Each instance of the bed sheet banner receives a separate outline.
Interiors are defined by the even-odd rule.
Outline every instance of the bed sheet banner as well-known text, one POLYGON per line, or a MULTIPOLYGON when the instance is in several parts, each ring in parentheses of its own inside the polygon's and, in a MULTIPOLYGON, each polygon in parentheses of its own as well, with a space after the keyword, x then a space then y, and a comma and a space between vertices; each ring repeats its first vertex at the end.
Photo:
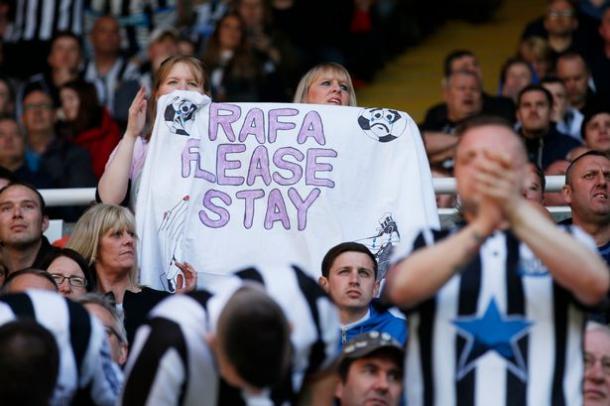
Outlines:
POLYGON ((140 283, 151 287, 173 291, 178 272, 175 261, 189 261, 199 273, 199 285, 213 289, 216 282, 229 272, 252 265, 292 263, 301 266, 315 277, 319 276, 321 260, 328 249, 342 241, 358 241, 368 246, 377 255, 382 269, 386 269, 390 248, 406 235, 423 226, 438 226, 438 218, 430 172, 422 141, 416 124, 406 113, 387 108, 365 108, 302 104, 249 103, 210 103, 208 98, 192 92, 176 91, 161 98, 136 203, 136 214, 139 245, 140 283))

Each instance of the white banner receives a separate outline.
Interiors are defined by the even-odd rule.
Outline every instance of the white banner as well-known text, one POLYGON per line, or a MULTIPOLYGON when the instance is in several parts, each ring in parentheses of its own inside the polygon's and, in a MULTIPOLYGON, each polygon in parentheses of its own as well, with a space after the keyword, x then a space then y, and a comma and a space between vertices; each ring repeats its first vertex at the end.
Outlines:
POLYGON ((141 284, 158 289, 173 290, 178 272, 174 260, 190 262, 199 273, 199 286, 213 289, 215 279, 244 266, 293 263, 302 267, 315 277, 319 276, 321 260, 329 248, 343 241, 358 241, 366 245, 378 256, 381 268, 385 269, 391 246, 419 227, 438 226, 438 217, 427 158, 417 126, 407 114, 396 110, 304 104, 210 103, 208 98, 192 92, 178 91, 160 98, 155 126, 142 176, 136 207, 141 284))

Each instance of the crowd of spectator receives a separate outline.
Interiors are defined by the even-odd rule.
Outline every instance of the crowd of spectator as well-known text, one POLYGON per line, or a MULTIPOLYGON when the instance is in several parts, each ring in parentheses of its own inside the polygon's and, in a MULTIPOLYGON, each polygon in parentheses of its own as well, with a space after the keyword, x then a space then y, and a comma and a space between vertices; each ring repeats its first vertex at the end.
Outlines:
POLYGON ((344 404, 414 404, 567 404, 610 405, 610 273, 610 2, 601 0, 548 0, 540 18, 528 23, 512 54, 501 67, 497 96, 484 92, 478 57, 466 47, 449 53, 443 62, 443 101, 431 107, 419 126, 434 177, 456 176, 457 195, 437 195, 437 206, 459 208, 461 220, 448 230, 421 230, 409 247, 399 247, 386 279, 381 280, 375 256, 361 243, 345 242, 329 247, 316 281, 297 267, 254 267, 234 272, 214 293, 197 289, 197 272, 189 263, 175 263, 181 272, 173 294, 139 285, 134 209, 159 97, 177 89, 196 91, 202 100, 245 102, 286 102, 357 106, 356 95, 393 56, 418 43, 445 19, 459 17, 476 22, 489 19, 500 0, 408 1, 386 0, 184 0, 62 1, 0 0, 0 365, 0 403, 41 405, 88 404, 344 404), (96 203, 90 207, 47 208, 39 189, 97 186, 96 203), (76 223, 70 236, 58 247, 43 236, 51 217, 76 223), (565 175, 565 185, 559 193, 545 193, 545 175, 565 175), (572 216, 557 226, 547 208, 556 205, 570 206, 572 216))

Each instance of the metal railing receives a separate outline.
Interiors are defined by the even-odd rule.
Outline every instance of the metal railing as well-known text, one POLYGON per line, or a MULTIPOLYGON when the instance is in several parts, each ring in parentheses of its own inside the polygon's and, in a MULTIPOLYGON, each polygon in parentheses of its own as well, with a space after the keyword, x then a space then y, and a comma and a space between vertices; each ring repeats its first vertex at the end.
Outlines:
MULTIPOLYGON (((73 188, 69 189, 41 189, 40 191, 45 200, 46 206, 60 206, 83 205, 87 205, 95 200, 95 188, 73 188)), ((456 194, 456 185, 455 178, 433 178, 433 184, 434 190, 436 194, 456 194)), ((564 176, 546 176, 546 192, 553 192, 560 191, 564 184, 564 176)))

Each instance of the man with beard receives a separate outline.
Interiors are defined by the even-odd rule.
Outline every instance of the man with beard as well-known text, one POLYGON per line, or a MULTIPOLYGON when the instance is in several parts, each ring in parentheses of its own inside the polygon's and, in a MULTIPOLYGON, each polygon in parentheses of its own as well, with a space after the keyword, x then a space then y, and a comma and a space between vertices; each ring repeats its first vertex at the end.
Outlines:
POLYGON ((570 150, 581 145, 578 141, 564 134, 558 132, 551 120, 551 115, 553 103, 553 98, 549 91, 540 85, 529 85, 521 91, 518 97, 517 117, 521 125, 520 132, 524 139, 529 160, 545 170, 551 163, 557 160, 565 159, 570 150))

